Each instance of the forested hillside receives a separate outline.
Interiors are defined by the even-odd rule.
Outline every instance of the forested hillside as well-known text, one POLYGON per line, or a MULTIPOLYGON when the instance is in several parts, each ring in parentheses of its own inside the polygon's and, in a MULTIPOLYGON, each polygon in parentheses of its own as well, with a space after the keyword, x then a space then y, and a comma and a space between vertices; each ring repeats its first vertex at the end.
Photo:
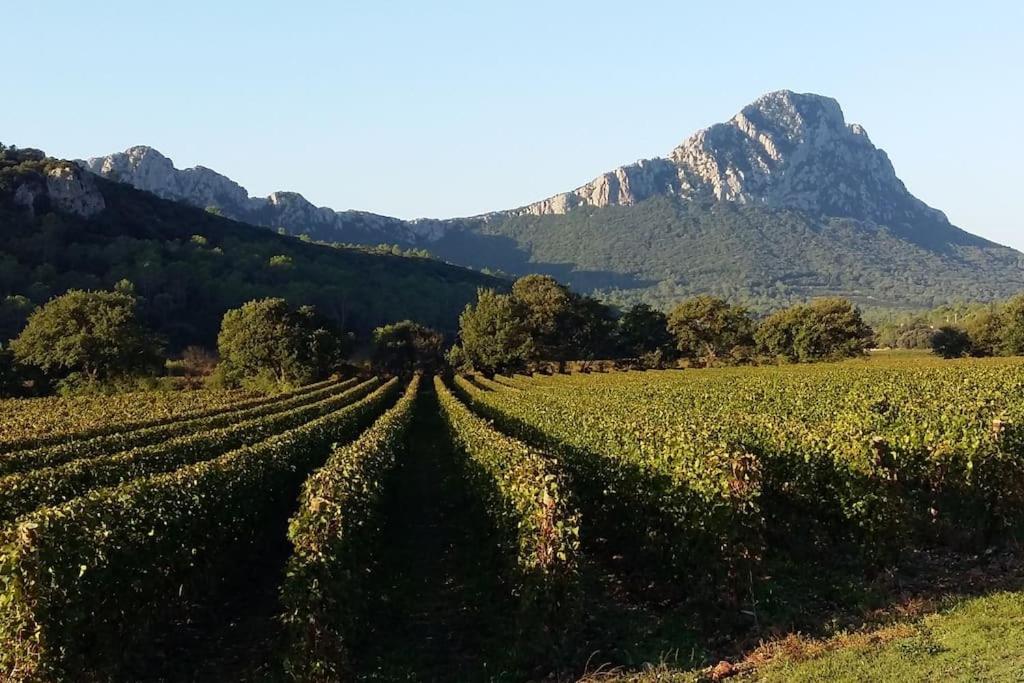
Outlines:
POLYGON ((615 303, 645 302, 667 309, 682 298, 707 292, 764 310, 820 296, 844 296, 867 308, 927 308, 955 301, 989 301, 1024 290, 1024 257, 1017 251, 981 239, 946 223, 893 227, 847 218, 817 216, 805 211, 722 202, 704 203, 658 195, 629 206, 581 207, 560 215, 496 215, 465 230, 451 231, 429 246, 432 252, 454 262, 518 272, 534 271, 551 273, 581 291, 593 291, 615 303))
POLYGON ((444 330, 455 330, 459 313, 480 286, 504 288, 502 281, 472 271, 431 260, 325 246, 278 234, 96 177, 62 161, 45 157, 40 151, 0 148, 0 341, 16 335, 31 309, 68 289, 108 289, 123 279, 131 281, 141 299, 141 311, 147 323, 167 338, 172 348, 193 344, 212 345, 224 311, 250 299, 280 295, 297 305, 311 304, 346 327, 363 335, 377 325, 409 317, 444 330))

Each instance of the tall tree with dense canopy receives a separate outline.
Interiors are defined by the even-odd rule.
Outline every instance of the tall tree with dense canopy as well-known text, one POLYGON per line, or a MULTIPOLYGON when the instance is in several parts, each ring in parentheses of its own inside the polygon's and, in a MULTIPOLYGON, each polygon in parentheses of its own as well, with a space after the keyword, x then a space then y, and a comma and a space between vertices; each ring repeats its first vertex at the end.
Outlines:
POLYGON ((525 317, 522 307, 511 295, 499 294, 491 289, 483 289, 478 292, 477 303, 468 305, 460 317, 460 335, 464 357, 476 370, 491 373, 522 368, 536 354, 533 339, 524 321, 525 317))
POLYGON ((971 351, 971 340, 968 334, 962 329, 950 326, 944 326, 937 329, 931 337, 931 346, 934 353, 946 359, 959 358, 968 355, 971 351))
POLYGON ((833 360, 861 355, 870 347, 874 338, 873 330, 863 321, 859 309, 847 300, 839 298, 817 299, 808 304, 795 306, 776 312, 763 321, 754 336, 759 350, 762 354, 774 358, 783 358, 792 362, 809 362, 821 360, 833 360))
POLYGON ((513 285, 511 295, 517 304, 523 318, 523 323, 531 338, 534 352, 539 360, 552 360, 565 361, 573 354, 573 346, 570 339, 574 325, 580 321, 574 319, 575 296, 563 285, 550 276, 533 274, 519 278, 513 285))
POLYGON ((674 339, 668 328, 668 319, 664 313, 646 304, 640 303, 628 308, 618 322, 618 335, 621 351, 626 355, 636 357, 660 351, 666 354, 674 351, 674 339))
POLYGON ((438 331, 411 321, 407 320, 376 328, 373 333, 374 350, 373 355, 373 366, 393 375, 406 375, 418 370, 433 371, 440 367, 443 360, 443 352, 444 336, 438 331))
POLYGON ((329 375, 347 354, 348 350, 345 339, 338 330, 331 328, 310 306, 294 310, 283 299, 269 298, 251 301, 236 309, 229 310, 224 316, 218 339, 218 349, 221 359, 220 377, 229 385, 244 385, 259 389, 280 388, 300 385, 319 380, 329 375))
POLYGON ((23 331, 9 346, 15 359, 22 364, 37 368, 52 380, 68 381, 82 379, 90 384, 153 371, 159 368, 161 347, 158 339, 139 322, 136 313, 136 299, 127 287, 119 286, 118 291, 91 291, 73 290, 51 300, 31 314, 23 331))
POLYGON ((738 349, 751 346, 753 342, 754 323, 745 307, 732 305, 721 299, 705 295, 689 299, 679 304, 668 316, 668 330, 674 336, 677 350, 685 357, 695 361, 709 363, 733 353, 738 349))

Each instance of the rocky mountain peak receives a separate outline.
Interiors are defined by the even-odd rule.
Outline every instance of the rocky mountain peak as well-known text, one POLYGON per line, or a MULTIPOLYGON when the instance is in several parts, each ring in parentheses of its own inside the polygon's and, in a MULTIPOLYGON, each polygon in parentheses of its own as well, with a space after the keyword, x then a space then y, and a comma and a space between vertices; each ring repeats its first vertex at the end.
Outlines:
POLYGON ((521 209, 517 212, 542 215, 564 213, 578 206, 630 205, 654 195, 673 195, 689 200, 724 201, 799 209, 818 214, 887 223, 915 222, 922 218, 945 222, 945 216, 912 197, 897 176, 885 152, 874 147, 861 125, 847 124, 838 101, 824 96, 781 90, 763 95, 727 121, 697 132, 663 158, 644 160, 606 173, 586 185, 521 209))

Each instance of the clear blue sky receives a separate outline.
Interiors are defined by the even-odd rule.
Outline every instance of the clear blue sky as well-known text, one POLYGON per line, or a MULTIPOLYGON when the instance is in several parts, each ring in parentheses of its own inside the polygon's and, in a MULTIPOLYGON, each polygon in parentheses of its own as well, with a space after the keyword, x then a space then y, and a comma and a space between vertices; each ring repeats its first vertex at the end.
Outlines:
POLYGON ((3 9, 4 103, 0 109, 0 140, 66 157, 96 156, 144 143, 162 150, 180 167, 202 164, 231 176, 259 196, 281 188, 298 191, 317 204, 410 217, 449 217, 517 206, 578 185, 615 166, 666 153, 695 130, 728 118, 763 92, 785 88, 837 97, 850 121, 862 123, 876 144, 886 149, 910 190, 970 231, 1024 249, 1021 165, 1024 161, 1024 2, 700 2, 413 2, 202 2, 48 1, 6 3, 3 9))

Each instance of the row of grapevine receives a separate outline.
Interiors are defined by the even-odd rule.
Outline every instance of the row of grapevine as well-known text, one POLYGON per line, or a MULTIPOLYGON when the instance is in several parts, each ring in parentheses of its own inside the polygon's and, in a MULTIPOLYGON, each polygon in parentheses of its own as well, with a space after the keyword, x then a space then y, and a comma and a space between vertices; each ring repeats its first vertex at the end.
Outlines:
MULTIPOLYGON (((0 454, 0 475, 23 472, 42 467, 50 467, 74 460, 97 457, 162 442, 182 436, 235 424, 322 400, 335 392, 336 384, 298 392, 287 398, 239 410, 224 411, 211 416, 181 420, 142 429, 119 432, 87 439, 56 444, 33 449, 0 454)), ((353 386, 358 380, 353 379, 340 383, 344 389, 353 386)))
POLYGON ((536 442, 589 456, 575 459, 573 463, 633 463, 648 480, 678 481, 679 490, 718 490, 728 515, 717 520, 703 511, 660 505, 672 519, 687 520, 683 526, 712 531, 722 540, 737 534, 752 553, 765 543, 813 553, 824 543, 851 544, 868 559, 885 559, 908 543, 958 542, 978 545, 1018 532, 1024 517, 1024 442, 1021 427, 1024 393, 1024 365, 1007 362, 895 368, 852 366, 721 371, 513 380, 517 389, 484 380, 460 385, 479 407, 536 442))
POLYGON ((393 379, 362 400, 265 441, 164 474, 132 480, 119 486, 96 490, 57 506, 40 508, 0 533, 0 678, 7 680, 73 680, 117 678, 116 671, 136 656, 135 649, 150 646, 178 618, 188 614, 190 607, 215 595, 233 567, 251 560, 268 528, 288 515, 307 473, 325 461, 333 444, 354 438, 391 401, 399 386, 393 379))
POLYGON ((502 537, 497 541, 508 549, 512 572, 518 585, 524 623, 539 619, 541 628, 562 630, 573 617, 571 607, 578 569, 579 531, 580 519, 560 463, 546 454, 501 433, 471 411, 454 395, 438 376, 433 380, 441 411, 453 442, 467 457, 466 482, 486 504, 502 537))
POLYGON ((379 506, 387 475, 404 448, 420 385, 420 376, 415 376, 401 399, 354 442, 335 450, 326 463, 304 484, 299 510, 291 519, 289 537, 294 547, 281 592, 283 619, 287 632, 286 670, 296 680, 340 680, 348 671, 348 642, 360 625, 360 606, 365 603, 364 583, 372 549, 379 541, 379 506))
POLYGON ((224 412, 244 409, 288 399, 293 396, 322 388, 337 380, 330 379, 285 393, 268 396, 255 396, 238 391, 214 390, 182 391, 140 391, 107 396, 54 397, 0 400, 0 453, 36 448, 161 425, 176 421, 211 416, 224 412))
POLYGON ((23 473, 0 477, 0 524, 8 522, 39 507, 58 504, 101 487, 111 486, 140 477, 173 470, 179 467, 215 457, 233 449, 254 444, 332 412, 363 397, 376 387, 380 380, 372 379, 346 390, 350 383, 337 384, 328 396, 313 403, 242 421, 228 426, 178 437, 152 445, 130 449, 113 455, 75 460, 57 466, 40 468, 23 473))
MULTIPOLYGON (((757 503, 759 484, 755 463, 740 445, 724 440, 712 432, 690 434, 688 439, 676 439, 662 447, 670 449, 672 466, 668 467, 651 441, 659 437, 660 423, 642 421, 644 412, 633 406, 633 418, 621 424, 605 413, 583 413, 552 404, 543 394, 506 388, 499 384, 478 379, 487 390, 463 378, 456 378, 456 388, 477 412, 495 421, 502 430, 557 455, 564 464, 584 515, 584 530, 588 539, 601 538, 610 540, 615 552, 633 556, 643 553, 645 566, 667 572, 670 578, 696 574, 713 577, 713 585, 741 575, 745 564, 758 553, 760 545, 760 517, 757 503)), ((691 583, 694 590, 705 588, 691 583)))

